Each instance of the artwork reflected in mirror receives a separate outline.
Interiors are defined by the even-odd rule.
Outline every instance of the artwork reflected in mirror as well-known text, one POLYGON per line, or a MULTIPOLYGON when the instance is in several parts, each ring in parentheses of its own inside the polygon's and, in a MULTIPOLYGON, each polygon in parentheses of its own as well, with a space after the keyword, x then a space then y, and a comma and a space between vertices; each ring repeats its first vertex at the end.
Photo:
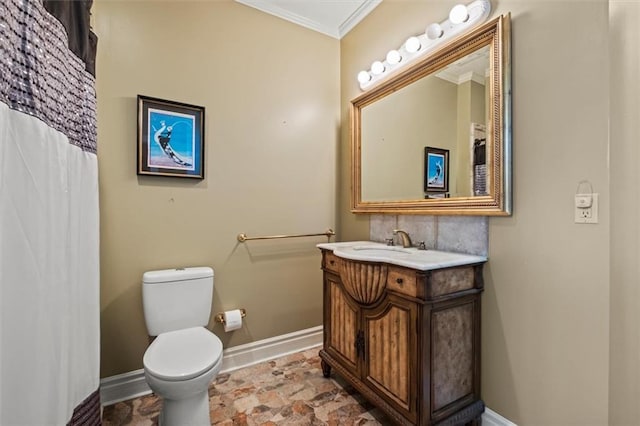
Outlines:
POLYGON ((510 174, 510 121, 508 105, 510 101, 509 21, 508 16, 502 16, 462 37, 381 83, 352 101, 352 161, 353 173, 352 212, 460 214, 477 214, 500 215, 510 214, 509 178, 510 174), (424 145, 447 152, 446 179, 445 188, 430 185, 428 181, 431 172, 424 145))
POLYGON ((424 166, 425 170, 424 189, 427 199, 429 194, 447 194, 449 190, 449 150, 431 147, 425 147, 425 159, 424 166))

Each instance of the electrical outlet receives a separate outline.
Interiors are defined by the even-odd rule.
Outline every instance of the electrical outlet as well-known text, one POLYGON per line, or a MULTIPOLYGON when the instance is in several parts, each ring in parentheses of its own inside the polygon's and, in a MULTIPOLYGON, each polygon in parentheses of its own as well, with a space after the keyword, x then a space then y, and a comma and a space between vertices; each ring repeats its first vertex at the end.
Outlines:
POLYGON ((598 224, 598 193, 593 193, 591 194, 575 194, 575 200, 574 207, 575 223, 586 224, 598 224))

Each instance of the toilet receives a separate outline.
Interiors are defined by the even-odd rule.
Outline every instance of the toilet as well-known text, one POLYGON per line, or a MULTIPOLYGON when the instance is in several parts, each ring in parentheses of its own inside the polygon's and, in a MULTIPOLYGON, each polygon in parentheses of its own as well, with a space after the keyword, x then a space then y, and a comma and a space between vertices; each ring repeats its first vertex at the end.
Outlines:
POLYGON ((210 425, 210 413, 208 393, 208 386, 222 368, 222 343, 218 337, 205 328, 210 319, 213 290, 214 271, 208 267, 194 267, 144 272, 143 276, 142 289, 144 316, 149 335, 157 336, 147 349, 143 358, 144 374, 149 387, 164 401, 159 421, 160 425, 210 425))

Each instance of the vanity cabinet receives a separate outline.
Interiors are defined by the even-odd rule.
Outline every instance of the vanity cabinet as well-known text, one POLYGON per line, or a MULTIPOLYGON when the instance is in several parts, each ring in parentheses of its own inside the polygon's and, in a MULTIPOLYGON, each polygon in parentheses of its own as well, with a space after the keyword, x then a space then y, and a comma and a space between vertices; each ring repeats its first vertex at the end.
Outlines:
POLYGON ((484 410, 484 405, 480 398, 480 295, 483 289, 482 262, 425 271, 379 262, 357 261, 340 258, 330 250, 322 249, 324 308, 324 341, 320 354, 324 376, 328 378, 333 369, 398 424, 441 425, 476 424, 484 410))

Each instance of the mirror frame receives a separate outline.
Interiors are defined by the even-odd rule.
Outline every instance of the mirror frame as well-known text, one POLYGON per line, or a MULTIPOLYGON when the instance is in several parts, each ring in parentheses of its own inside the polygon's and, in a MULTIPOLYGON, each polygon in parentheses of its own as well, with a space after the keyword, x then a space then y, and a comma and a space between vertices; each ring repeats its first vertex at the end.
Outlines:
POLYGON ((510 13, 492 20, 472 30, 422 58, 413 64, 377 84, 352 100, 350 109, 351 125, 351 212, 356 213, 454 215, 511 216, 511 74, 510 13), (433 199, 386 201, 362 201, 361 144, 361 116, 363 108, 458 60, 467 54, 488 45, 490 51, 489 102, 489 111, 487 127, 487 151, 489 167, 487 171, 490 182, 488 195, 433 199))

